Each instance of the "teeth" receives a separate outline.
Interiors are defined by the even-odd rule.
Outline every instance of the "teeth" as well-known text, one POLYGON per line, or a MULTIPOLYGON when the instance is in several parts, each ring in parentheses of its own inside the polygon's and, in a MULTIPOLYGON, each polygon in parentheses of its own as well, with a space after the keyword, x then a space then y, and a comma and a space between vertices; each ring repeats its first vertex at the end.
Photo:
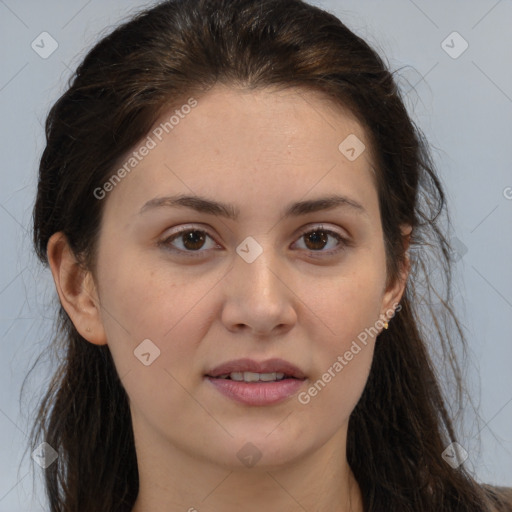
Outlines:
POLYGON ((219 376, 219 378, 223 378, 225 379, 229 377, 232 380, 238 381, 251 382, 264 381, 264 382, 280 380, 283 379, 285 374, 281 372, 264 373, 244 372, 232 372, 232 373, 219 376))

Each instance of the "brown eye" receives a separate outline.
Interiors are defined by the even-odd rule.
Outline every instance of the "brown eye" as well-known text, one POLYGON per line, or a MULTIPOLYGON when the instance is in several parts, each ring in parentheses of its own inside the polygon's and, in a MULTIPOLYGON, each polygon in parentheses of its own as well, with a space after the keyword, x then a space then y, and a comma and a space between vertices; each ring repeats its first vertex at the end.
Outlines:
POLYGON ((316 230, 304 235, 303 235, 306 242, 306 246, 312 250, 320 250, 324 248, 328 241, 329 235, 324 231, 316 230))
MULTIPOLYGON (((194 257, 198 257, 205 253, 210 249, 218 247, 213 239, 205 230, 186 228, 174 233, 159 243, 164 248, 180 255, 184 255, 194 257), (213 245, 208 247, 208 238, 213 245)), ((308 231, 303 232, 298 241, 304 241, 304 245, 303 249, 313 254, 316 253, 327 256, 336 254, 350 244, 348 240, 340 234, 335 231, 323 228, 322 225, 308 231), (324 249, 330 245, 329 251, 324 249)))
POLYGON ((158 244, 174 252, 186 254, 188 256, 198 256, 207 251, 208 247, 203 250, 204 246, 206 245, 207 239, 213 240, 211 236, 204 230, 192 229, 188 228, 177 232, 168 237, 158 244))
POLYGON ((347 246, 350 245, 348 240, 340 234, 332 230, 324 229, 323 226, 319 226, 311 230, 305 232, 301 235, 300 240, 304 240, 305 249, 313 253, 318 253, 328 255, 332 255, 338 252, 347 246), (330 243, 331 246, 330 250, 324 250, 330 243), (334 239, 337 243, 330 242, 330 239, 334 239))
POLYGON ((184 247, 189 250, 196 250, 201 248, 204 244, 205 239, 204 232, 194 230, 194 231, 181 232, 181 235, 184 247))

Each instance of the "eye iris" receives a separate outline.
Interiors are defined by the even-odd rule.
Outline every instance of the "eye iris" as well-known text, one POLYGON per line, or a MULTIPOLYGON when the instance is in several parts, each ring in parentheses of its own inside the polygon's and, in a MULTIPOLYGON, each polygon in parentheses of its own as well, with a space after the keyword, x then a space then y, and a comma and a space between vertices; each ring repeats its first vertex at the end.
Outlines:
POLYGON ((196 250, 201 248, 204 243, 205 237, 203 233, 199 231, 190 231, 182 235, 183 239, 184 247, 190 250, 196 250), (199 242, 196 240, 199 239, 199 242), (192 245, 191 247, 190 242, 192 245))
POLYGON ((314 231, 307 235, 305 235, 306 243, 309 249, 315 250, 322 249, 323 247, 328 241, 328 236, 326 232, 322 231, 318 230, 320 231, 314 231), (308 242, 308 241, 312 241, 314 245, 319 243, 324 245, 322 247, 309 247, 308 242), (320 233, 321 235, 318 234, 320 233))

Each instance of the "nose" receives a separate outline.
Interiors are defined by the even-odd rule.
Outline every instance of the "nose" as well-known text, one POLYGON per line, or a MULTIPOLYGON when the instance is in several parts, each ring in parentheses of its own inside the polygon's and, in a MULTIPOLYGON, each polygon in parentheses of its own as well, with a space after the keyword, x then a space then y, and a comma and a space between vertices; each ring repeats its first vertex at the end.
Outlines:
POLYGON ((291 281, 291 273, 286 267, 286 263, 276 256, 270 247, 259 242, 262 252, 252 261, 237 254, 232 268, 225 280, 225 299, 222 312, 222 321, 228 330, 235 332, 245 331, 256 336, 265 336, 284 333, 291 329, 297 321, 297 310, 296 306, 298 299, 294 293, 291 281))

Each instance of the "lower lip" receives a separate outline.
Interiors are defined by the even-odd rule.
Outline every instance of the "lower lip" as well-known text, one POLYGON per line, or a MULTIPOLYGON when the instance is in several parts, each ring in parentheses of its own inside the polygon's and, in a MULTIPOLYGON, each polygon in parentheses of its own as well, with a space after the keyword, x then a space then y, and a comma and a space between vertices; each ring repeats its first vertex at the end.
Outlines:
POLYGON ((206 376, 206 379, 211 382, 220 393, 238 402, 250 405, 268 405, 280 402, 295 394, 302 387, 304 380, 290 378, 272 382, 253 382, 249 383, 227 379, 215 378, 206 376))

